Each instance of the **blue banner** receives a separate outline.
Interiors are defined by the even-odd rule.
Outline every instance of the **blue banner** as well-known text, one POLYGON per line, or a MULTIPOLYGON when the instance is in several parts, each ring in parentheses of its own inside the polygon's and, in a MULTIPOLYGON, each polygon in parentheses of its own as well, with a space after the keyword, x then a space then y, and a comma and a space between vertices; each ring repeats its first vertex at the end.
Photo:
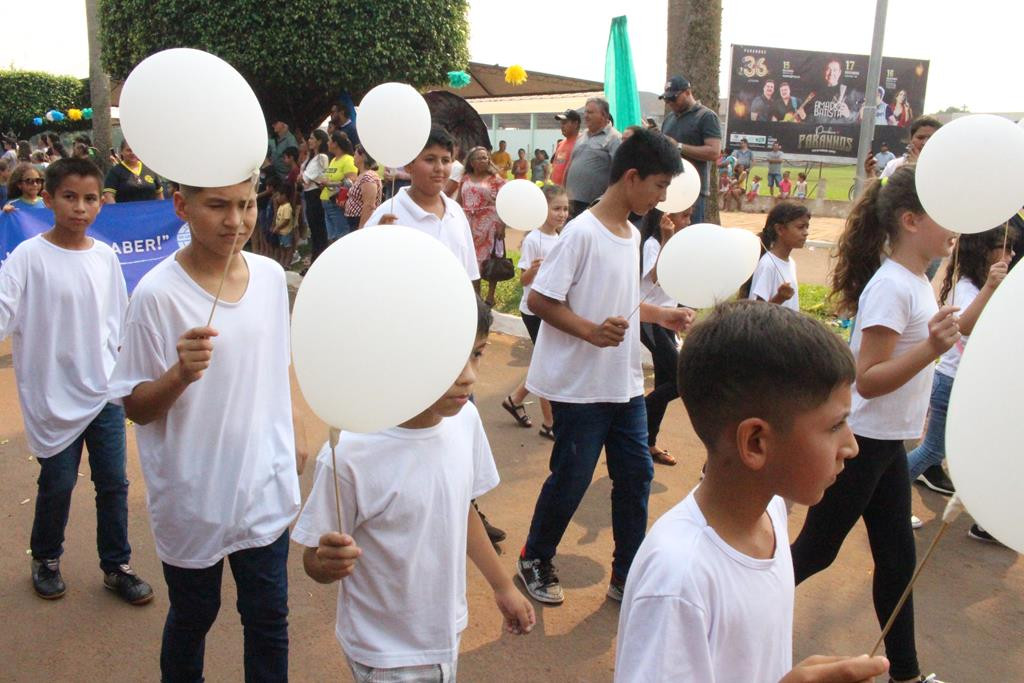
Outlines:
MULTIPOLYGON (((105 205, 88 231, 89 235, 109 245, 118 256, 130 295, 137 283, 152 267, 190 242, 189 230, 174 212, 172 200, 155 200, 105 205)), ((14 248, 23 241, 50 229, 53 224, 53 213, 48 209, 31 209, 21 208, 8 213, 0 213, 0 266, 14 248)))

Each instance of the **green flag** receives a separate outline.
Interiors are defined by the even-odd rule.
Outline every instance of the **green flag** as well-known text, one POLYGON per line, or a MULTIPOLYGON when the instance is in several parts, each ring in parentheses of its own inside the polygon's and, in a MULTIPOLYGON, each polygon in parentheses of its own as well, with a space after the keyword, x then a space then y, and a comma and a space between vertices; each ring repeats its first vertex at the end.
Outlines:
POLYGON ((616 128, 621 131, 629 126, 642 124, 642 115, 627 28, 627 16, 620 16, 612 19, 606 57, 604 90, 616 128))

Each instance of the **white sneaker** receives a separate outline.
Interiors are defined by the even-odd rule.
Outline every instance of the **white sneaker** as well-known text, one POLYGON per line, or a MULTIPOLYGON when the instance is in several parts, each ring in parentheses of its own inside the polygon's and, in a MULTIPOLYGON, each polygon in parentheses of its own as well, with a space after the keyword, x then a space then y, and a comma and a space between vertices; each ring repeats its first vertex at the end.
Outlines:
POLYGON ((924 525, 921 519, 914 515, 911 515, 911 525, 914 530, 920 529, 924 525))

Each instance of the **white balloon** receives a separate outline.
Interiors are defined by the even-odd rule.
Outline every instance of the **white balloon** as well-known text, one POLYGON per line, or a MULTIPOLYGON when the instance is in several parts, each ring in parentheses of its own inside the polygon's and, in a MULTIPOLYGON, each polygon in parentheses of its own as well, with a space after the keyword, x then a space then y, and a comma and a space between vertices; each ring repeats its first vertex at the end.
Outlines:
POLYGON ((668 213, 674 213, 686 210, 695 204, 700 193, 701 187, 700 177, 696 168, 688 161, 683 158, 683 172, 673 178, 666 192, 666 199, 657 205, 658 210, 668 213))
POLYGON ((684 305, 696 308, 706 308, 728 299, 753 274, 760 256, 760 242, 754 234, 746 230, 734 228, 727 229, 716 225, 704 223, 687 227, 674 235, 662 249, 657 266, 659 285, 672 297, 684 305))
POLYGON ((1024 158, 1024 130, 1006 118, 987 114, 976 114, 955 119, 935 132, 920 153, 915 176, 917 191, 923 207, 930 217, 945 228, 960 233, 978 233, 1000 226, 1024 205, 1024 165, 1010 161, 1024 158))
POLYGON ((311 409, 332 427, 355 432, 372 432, 397 425, 419 414, 446 393, 461 372, 470 356, 475 337, 477 314, 476 296, 463 266, 440 241, 418 230, 399 226, 378 226, 360 230, 339 240, 319 256, 299 287, 292 314, 292 349, 294 370, 303 394, 311 409))
POLYGON ((945 436, 948 465, 957 493, 976 522, 1003 543, 1024 554, 1024 527, 1022 523, 1021 496, 1024 491, 1024 460, 1021 456, 1019 433, 1019 394, 1024 382, 1024 366, 1013 361, 1019 354, 1019 342, 1024 332, 1024 268, 1016 267, 1007 276, 986 305, 969 338, 953 385, 948 410, 945 436))
POLYGON ((120 123, 126 139, 138 157, 158 174, 176 182, 197 187, 224 187, 249 179, 257 172, 267 153, 267 130, 262 109, 249 84, 230 64, 212 54, 189 48, 175 48, 156 53, 140 62, 129 75, 123 86, 119 104, 120 123))
POLYGON ((429 108, 421 94, 408 84, 389 82, 376 86, 365 95, 359 106, 356 124, 360 142, 375 160, 388 167, 401 167, 415 159, 423 149, 430 133, 431 119, 429 108))
POLYGON ((542 190, 531 181, 523 179, 516 179, 504 184, 498 192, 495 203, 499 218, 508 226, 519 230, 528 231, 538 228, 546 222, 548 211, 547 201, 542 190))

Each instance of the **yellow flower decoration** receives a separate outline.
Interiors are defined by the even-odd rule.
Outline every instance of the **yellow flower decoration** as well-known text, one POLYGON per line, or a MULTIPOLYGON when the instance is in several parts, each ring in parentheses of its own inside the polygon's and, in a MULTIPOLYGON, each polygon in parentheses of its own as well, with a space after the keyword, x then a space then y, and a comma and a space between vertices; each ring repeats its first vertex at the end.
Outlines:
POLYGON ((72 108, 67 111, 67 116, 70 120, 74 121, 78 121, 82 119, 83 115, 81 110, 72 108))
POLYGON ((519 65, 512 65, 506 69, 504 76, 504 80, 508 83, 514 86, 519 86, 526 82, 528 77, 527 73, 523 67, 519 65))

